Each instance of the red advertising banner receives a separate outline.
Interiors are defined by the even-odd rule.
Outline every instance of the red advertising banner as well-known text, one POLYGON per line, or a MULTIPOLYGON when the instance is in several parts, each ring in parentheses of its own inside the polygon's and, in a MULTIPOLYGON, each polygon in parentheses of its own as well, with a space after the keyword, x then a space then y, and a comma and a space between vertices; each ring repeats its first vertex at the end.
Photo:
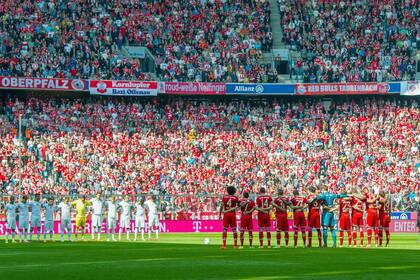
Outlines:
POLYGON ((328 83, 326 84, 296 84, 296 95, 341 95, 364 94, 388 94, 388 83, 328 83))
POLYGON ((127 96, 156 96, 158 92, 158 82, 131 81, 109 80, 89 80, 89 88, 90 94, 97 95, 127 96))
POLYGON ((18 77, 0 76, 0 88, 5 89, 22 89, 43 90, 66 91, 82 91, 86 90, 86 81, 78 79, 66 79, 44 78, 18 77))
POLYGON ((161 82, 160 85, 160 92, 168 94, 173 94, 202 95, 226 95, 226 83, 216 83, 194 82, 161 82))

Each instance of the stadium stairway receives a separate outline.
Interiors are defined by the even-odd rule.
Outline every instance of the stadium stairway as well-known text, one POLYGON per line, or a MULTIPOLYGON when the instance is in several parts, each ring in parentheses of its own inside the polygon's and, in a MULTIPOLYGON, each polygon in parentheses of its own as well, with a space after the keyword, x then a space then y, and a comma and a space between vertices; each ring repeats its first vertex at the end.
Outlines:
MULTIPOLYGON (((270 23, 272 31, 273 40, 273 44, 272 48, 275 49, 284 47, 284 44, 282 42, 282 32, 280 28, 279 29, 280 20, 280 16, 278 4, 276 0, 270 0, 270 23)), ((273 59, 274 59, 272 51, 268 51, 270 52, 265 52, 263 53, 263 57, 259 59, 259 63, 262 64, 269 64, 273 65, 274 63, 273 59)))
MULTIPOLYGON (((289 46, 285 45, 282 40, 282 30, 280 27, 281 20, 280 16, 279 5, 277 0, 269 0, 270 4, 270 24, 272 29, 272 33, 273 41, 272 49, 289 49, 291 53, 291 59, 297 60, 297 57, 301 57, 299 53, 290 49, 289 46)), ((265 64, 270 64, 274 66, 274 57, 272 51, 263 53, 263 57, 258 62, 265 64)), ((287 83, 291 82, 288 74, 286 75, 278 75, 278 83, 287 83)))
MULTIPOLYGON (((131 56, 127 48, 128 47, 139 47, 137 46, 124 46, 118 49, 119 51, 118 53, 120 58, 133 58, 132 54, 131 56)), ((149 74, 153 80, 157 80, 157 76, 155 71, 153 72, 146 72, 149 74)), ((146 49, 146 54, 155 61, 155 58, 151 52, 146 49)))
POLYGON ((285 46, 282 41, 282 32, 280 26, 280 17, 279 6, 277 0, 270 0, 270 13, 271 11, 270 18, 270 24, 272 29, 273 43, 273 47, 274 49, 278 49, 285 48, 285 46))

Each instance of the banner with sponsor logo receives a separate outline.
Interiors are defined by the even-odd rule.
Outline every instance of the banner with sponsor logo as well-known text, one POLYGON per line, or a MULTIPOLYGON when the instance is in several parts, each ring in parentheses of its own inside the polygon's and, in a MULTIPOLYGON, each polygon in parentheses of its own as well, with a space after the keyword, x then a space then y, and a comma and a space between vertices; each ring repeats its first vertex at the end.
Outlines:
POLYGON ((198 95, 226 95, 226 83, 217 83, 195 82, 159 82, 159 93, 172 94, 198 95))
POLYGON ((229 95, 293 95, 295 91, 295 85, 291 84, 257 84, 247 83, 243 84, 237 83, 227 83, 226 86, 226 94, 229 95))
POLYGON ((420 95, 420 85, 419 81, 403 81, 405 82, 401 82, 401 95, 408 96, 416 96, 420 95))
POLYGON ((158 83, 153 81, 152 82, 138 81, 107 80, 89 80, 89 90, 90 94, 95 95, 100 95, 123 96, 156 96, 158 92, 158 83))
POLYGON ((392 220, 390 226, 390 231, 392 232, 399 233, 397 232, 406 233, 416 233, 417 231, 417 221, 412 219, 410 220, 392 220))
MULTIPOLYGON (((188 233, 199 232, 222 232, 223 226, 221 220, 161 220, 159 227, 161 232, 171 233, 174 232, 184 232, 188 233)), ((57 234, 61 233, 61 223, 58 221, 54 221, 54 233, 57 234)), ((0 221, 0 235, 4 235, 6 231, 6 224, 4 221, 0 221)), ((92 233, 92 225, 91 221, 87 221, 85 229, 85 233, 92 233)), ((75 234, 76 228, 75 221, 72 221, 71 226, 71 232, 75 234)), ((106 233, 106 223, 104 219, 101 229, 102 233, 106 233)), ((130 228, 133 233, 135 228, 135 223, 133 219, 130 224, 130 228)), ((289 220, 289 231, 293 230, 293 220, 289 220)), ((253 225, 254 229, 258 229, 258 225, 257 220, 253 220, 253 225)), ((271 231, 275 231, 276 226, 274 220, 271 224, 271 231)), ((41 230, 44 233, 44 223, 42 223, 41 230)), ((117 222, 116 231, 117 233, 119 230, 119 226, 117 222)), ((145 226, 146 232, 148 227, 148 223, 146 222, 145 226)), ((237 223, 239 229, 239 218, 237 223)))
POLYGON ((413 217, 411 217, 411 212, 392 212, 391 215, 391 220, 409 220, 413 217))
POLYGON ((328 83, 326 84, 296 84, 296 95, 352 95, 375 94, 388 94, 388 83, 328 83))
POLYGON ((0 88, 5 89, 13 89, 42 90, 65 91, 83 91, 87 89, 85 80, 75 79, 69 79, 47 78, 40 78, 20 77, 0 76, 0 88))
MULTIPOLYGON (((174 232, 184 232, 188 233, 199 232, 221 232, 223 227, 221 220, 161 220, 159 227, 161 232, 171 233, 174 232)), ((413 233, 417 232, 416 220, 413 215, 409 220, 392 220, 390 226, 390 232, 398 232, 413 233)), ((61 231, 61 223, 58 221, 54 221, 54 233, 58 235, 61 231)), ((0 235, 4 235, 6 231, 6 221, 0 221, 0 235)), ((86 224, 85 231, 87 233, 92 233, 92 227, 90 219, 86 224)), ((293 219, 288 219, 289 231, 293 231, 293 219)), ((72 233, 75 233, 76 227, 74 219, 71 224, 71 229, 72 233)), ((276 227, 276 221, 271 221, 271 231, 275 231, 276 227)), ((106 223, 104 219, 101 229, 103 233, 106 233, 106 223)), ((258 222, 254 218, 253 223, 254 230, 258 230, 258 222)), ((131 221, 130 227, 133 232, 135 228, 135 222, 131 221)), ((237 226, 240 227, 240 219, 237 219, 237 226)), ((41 231, 44 232, 44 224, 42 224, 41 231)), ((148 225, 146 221, 145 228, 147 232, 148 225)), ((116 233, 119 229, 119 226, 117 222, 116 233)))

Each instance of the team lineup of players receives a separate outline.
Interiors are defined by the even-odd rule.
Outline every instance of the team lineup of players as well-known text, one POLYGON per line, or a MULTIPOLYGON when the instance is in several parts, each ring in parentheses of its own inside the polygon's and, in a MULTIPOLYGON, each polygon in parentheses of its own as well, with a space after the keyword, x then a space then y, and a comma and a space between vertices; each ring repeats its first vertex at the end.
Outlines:
POLYGON ((231 228, 234 240, 234 245, 236 249, 238 236, 237 230, 236 211, 241 210, 240 227, 240 248, 243 248, 245 231, 249 232, 249 244, 252 249, 253 234, 252 215, 256 210, 259 230, 259 248, 263 248, 264 232, 266 232, 267 246, 271 249, 270 212, 275 210, 277 248, 281 246, 281 237, 283 232, 286 248, 289 244, 289 229, 287 213, 289 208, 293 211, 294 231, 294 247, 297 247, 299 230, 302 234, 303 247, 312 247, 312 235, 314 228, 317 232, 318 242, 319 247, 327 247, 328 235, 330 231, 333 241, 333 247, 337 247, 336 226, 334 215, 338 210, 339 223, 338 224, 340 248, 343 244, 345 231, 347 235, 349 246, 357 247, 357 233, 359 233, 359 244, 363 248, 364 236, 364 211, 366 215, 367 247, 371 247, 373 233, 376 246, 382 246, 384 230, 386 235, 386 247, 390 240, 389 228, 391 207, 389 198, 382 191, 377 195, 364 188, 360 194, 356 189, 352 189, 352 194, 347 194, 345 190, 338 194, 329 192, 327 186, 323 188, 324 192, 319 194, 313 186, 309 190, 309 195, 303 196, 297 190, 293 190, 293 197, 285 196, 283 189, 279 189, 277 195, 274 199, 265 193, 265 189, 261 188, 260 193, 255 202, 249 198, 249 193, 243 192, 241 200, 235 194, 236 188, 231 186, 226 189, 227 193, 222 199, 220 210, 220 219, 223 213, 223 224, 222 249, 226 248, 227 230, 231 228), (308 217, 305 218, 304 210, 308 208, 308 217), (308 230, 308 244, 306 244, 306 230, 308 230))
POLYGON ((157 240, 159 236, 159 228, 158 211, 154 196, 148 196, 146 201, 143 197, 134 202, 127 196, 117 202, 117 196, 112 196, 109 200, 102 199, 101 194, 97 194, 95 198, 87 201, 85 196, 71 202, 69 198, 65 197, 60 203, 56 204, 53 198, 41 201, 41 195, 35 195, 34 200, 28 201, 28 196, 23 196, 17 204, 14 197, 10 197, 8 203, 4 205, 4 211, 7 221, 5 242, 9 243, 9 234, 13 243, 15 241, 15 234, 17 227, 16 221, 18 213, 19 226, 18 230, 19 242, 28 242, 28 234, 31 242, 36 229, 37 241, 40 241, 41 231, 41 212, 44 211, 44 242, 47 242, 47 234, 49 233, 51 242, 54 231, 54 214, 59 211, 61 215, 61 241, 64 242, 64 234, 66 230, 69 241, 72 241, 71 236, 71 212, 73 208, 76 210, 76 230, 75 237, 77 241, 79 233, 83 241, 84 239, 87 212, 90 211, 92 219, 92 240, 94 240, 96 232, 98 241, 101 240, 101 231, 104 217, 106 221, 107 231, 107 241, 111 240, 116 241, 115 234, 118 219, 119 225, 118 240, 121 240, 123 231, 125 231, 127 240, 130 240, 130 227, 131 217, 135 216, 135 225, 134 240, 137 241, 138 233, 141 233, 141 239, 145 240, 144 236, 145 230, 146 214, 148 219, 148 238, 151 239, 152 230, 154 230, 157 240), (30 219, 28 214, 31 213, 30 219))

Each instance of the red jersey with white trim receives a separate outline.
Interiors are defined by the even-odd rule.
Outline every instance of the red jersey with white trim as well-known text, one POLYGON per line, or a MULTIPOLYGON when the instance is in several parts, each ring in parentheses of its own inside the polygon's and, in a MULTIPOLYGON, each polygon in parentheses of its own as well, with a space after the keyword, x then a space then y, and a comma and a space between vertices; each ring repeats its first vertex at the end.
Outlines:
POLYGON ((245 214, 245 212, 249 211, 255 207, 255 202, 252 200, 248 198, 249 199, 242 199, 240 200, 240 204, 242 215, 252 215, 252 212, 248 214, 245 214))
POLYGON ((238 206, 239 200, 237 196, 233 195, 224 195, 222 199, 222 203, 225 211, 230 209, 235 208, 238 206))
POLYGON ((281 211, 275 207, 277 215, 278 214, 283 213, 287 213, 287 207, 288 203, 290 202, 289 198, 285 196, 281 196, 274 199, 274 203, 278 206, 285 209, 286 211, 281 211))
MULTIPOLYGON (((307 204, 307 199, 304 197, 300 196, 296 196, 291 199, 291 201, 292 205, 296 207, 304 207, 305 204, 307 204)), ((293 212, 301 212, 304 210, 294 209, 293 212)))
POLYGON ((386 199, 384 203, 381 203, 379 200, 379 207, 380 205, 379 212, 381 214, 386 213, 390 213, 391 211, 391 204, 389 200, 390 199, 386 199))
POLYGON ((367 201, 374 199, 376 196, 375 194, 369 193, 365 193, 366 199, 366 209, 372 209, 376 208, 376 202, 374 203, 368 203, 367 201))
MULTIPOLYGON (((259 209, 260 208, 269 208, 272 202, 272 198, 270 196, 266 195, 263 195, 258 197, 257 196, 256 203, 259 209)), ((262 212, 258 211, 261 213, 264 213, 262 212)))
POLYGON ((363 213, 363 208, 364 200, 362 200, 357 197, 353 196, 351 203, 352 209, 353 209, 353 213, 363 213), (362 211, 359 211, 353 208, 355 207, 361 210, 362 211))
POLYGON ((351 201, 344 199, 339 199, 339 213, 340 217, 343 213, 345 213, 349 214, 352 206, 351 205, 351 201))
POLYGON ((309 213, 312 214, 320 214, 320 208, 321 204, 319 200, 314 200, 317 196, 313 194, 311 194, 306 198, 307 204, 308 202, 309 213))

